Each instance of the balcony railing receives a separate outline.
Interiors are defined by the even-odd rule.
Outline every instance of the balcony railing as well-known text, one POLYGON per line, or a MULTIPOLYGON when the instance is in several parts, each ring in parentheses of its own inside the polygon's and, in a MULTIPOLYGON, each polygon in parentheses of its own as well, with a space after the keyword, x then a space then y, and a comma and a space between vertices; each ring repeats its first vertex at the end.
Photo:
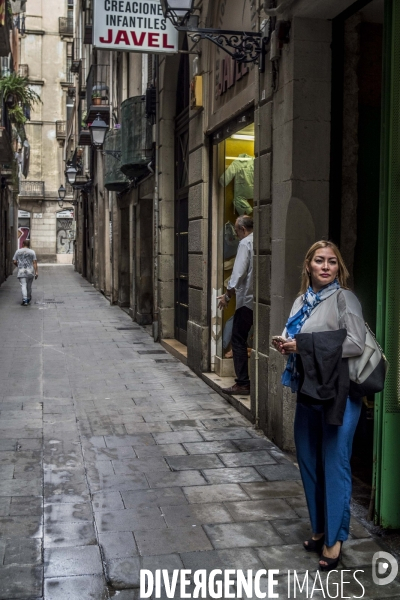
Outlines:
POLYGON ((59 34, 63 36, 72 36, 73 34, 73 20, 72 18, 64 17, 59 17, 59 34))
POLYGON ((18 70, 18 72, 19 76, 24 77, 29 77, 29 65, 27 64, 20 64, 18 70))
POLYGON ((66 70, 66 82, 71 84, 74 83, 74 76, 71 67, 73 63, 73 61, 72 57, 67 57, 66 70))
POLYGON ((19 195, 27 197, 45 197, 45 181, 28 181, 20 180, 20 191, 19 195))
POLYGON ((66 135, 66 121, 56 121, 56 136, 57 140, 61 140, 65 139, 66 135))

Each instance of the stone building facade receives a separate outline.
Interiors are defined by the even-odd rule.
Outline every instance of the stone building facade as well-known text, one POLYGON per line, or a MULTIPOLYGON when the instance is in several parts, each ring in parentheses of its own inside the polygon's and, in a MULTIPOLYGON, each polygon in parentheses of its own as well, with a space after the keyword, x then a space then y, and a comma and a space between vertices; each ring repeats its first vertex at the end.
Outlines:
POLYGON ((71 0, 54 0, 50 11, 46 4, 40 0, 31 0, 27 5, 25 17, 25 29, 20 37, 18 65, 19 72, 27 76, 31 87, 41 97, 41 102, 36 104, 25 127, 30 146, 30 158, 29 173, 27 177, 21 176, 19 198, 20 210, 29 213, 29 217, 20 217, 22 227, 29 227, 31 244, 37 254, 39 260, 43 262, 71 264, 73 259, 74 235, 73 205, 67 200, 72 198, 72 189, 67 188, 67 197, 62 208, 58 203, 58 189, 65 179, 64 174, 63 147, 66 135, 66 121, 72 100, 70 94, 72 77, 70 71, 72 56, 73 28, 73 4, 71 0))

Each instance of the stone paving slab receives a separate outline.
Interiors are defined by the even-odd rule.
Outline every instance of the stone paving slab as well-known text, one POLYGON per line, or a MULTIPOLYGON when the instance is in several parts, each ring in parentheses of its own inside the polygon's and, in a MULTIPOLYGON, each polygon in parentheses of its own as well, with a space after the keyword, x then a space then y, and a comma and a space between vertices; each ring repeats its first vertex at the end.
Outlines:
MULTIPOLYGON (((171 573, 176 569, 279 569, 285 573, 290 568, 315 575, 318 556, 304 552, 301 542, 310 536, 307 508, 297 467, 271 442, 254 429, 250 423, 184 365, 168 355, 126 313, 111 305, 70 267, 41 267, 41 278, 34 285, 34 304, 24 309, 20 308, 18 282, 13 276, 0 289, 0 557, 0 600, 139 600, 139 569, 165 569, 171 573), (63 304, 48 304, 46 298, 63 304)), ((371 557, 380 546, 358 521, 351 519, 351 538, 344 546, 340 567, 352 570, 361 566, 366 572, 366 600, 400 598, 399 581, 381 589, 371 583, 371 557)), ((287 576, 282 576, 278 588, 283 599, 287 598, 287 576)), ((262 589, 268 590, 268 578, 262 577, 262 589)), ((305 598, 304 592, 297 591, 297 598, 305 598)), ((348 590, 360 593, 355 585, 348 590)), ((182 598, 178 589, 174 598, 182 598)), ((312 597, 324 597, 317 591, 312 597)))

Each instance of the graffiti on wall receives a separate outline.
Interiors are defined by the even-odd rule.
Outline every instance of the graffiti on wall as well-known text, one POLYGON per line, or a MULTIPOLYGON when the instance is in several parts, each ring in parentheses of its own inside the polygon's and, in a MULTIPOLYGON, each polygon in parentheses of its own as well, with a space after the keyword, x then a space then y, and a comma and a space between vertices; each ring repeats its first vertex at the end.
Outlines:
POLYGON ((30 239, 30 229, 29 227, 19 226, 18 231, 18 248, 21 249, 24 241, 30 239))
POLYGON ((71 218, 57 218, 57 254, 73 254, 73 244, 74 240, 73 219, 71 218))

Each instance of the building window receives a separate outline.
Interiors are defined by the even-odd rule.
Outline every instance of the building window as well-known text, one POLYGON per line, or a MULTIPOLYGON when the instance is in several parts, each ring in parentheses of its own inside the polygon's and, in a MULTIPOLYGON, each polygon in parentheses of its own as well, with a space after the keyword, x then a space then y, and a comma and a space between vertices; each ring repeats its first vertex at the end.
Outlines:
POLYGON ((72 72, 71 71, 72 62, 73 56, 73 43, 68 42, 66 45, 66 82, 72 84, 74 81, 74 77, 72 72))

